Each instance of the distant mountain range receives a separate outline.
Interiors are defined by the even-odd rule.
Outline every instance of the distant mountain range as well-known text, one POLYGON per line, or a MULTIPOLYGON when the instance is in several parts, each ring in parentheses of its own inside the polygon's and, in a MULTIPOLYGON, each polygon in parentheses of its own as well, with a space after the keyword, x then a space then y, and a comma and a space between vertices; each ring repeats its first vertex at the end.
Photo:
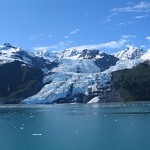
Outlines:
MULTIPOLYGON (((150 61, 150 50, 145 50, 132 46, 126 49, 121 51, 114 54, 108 54, 99 50, 93 49, 82 49, 84 50, 68 49, 63 51, 51 52, 45 49, 37 51, 31 52, 22 49, 14 46, 8 43, 3 44, 5 45, 0 46, 0 72, 1 76, 0 81, 0 103, 16 103, 39 104, 66 103, 89 103, 100 102, 127 101, 146 100, 150 100, 150 96, 141 97, 138 99, 134 90, 135 88, 139 94, 138 87, 145 89, 145 91, 150 91, 150 80, 149 78, 150 74, 149 69, 150 71, 149 59, 150 61), (133 82, 134 77, 137 81, 133 82)), ((145 96, 149 93, 145 92, 145 96)))

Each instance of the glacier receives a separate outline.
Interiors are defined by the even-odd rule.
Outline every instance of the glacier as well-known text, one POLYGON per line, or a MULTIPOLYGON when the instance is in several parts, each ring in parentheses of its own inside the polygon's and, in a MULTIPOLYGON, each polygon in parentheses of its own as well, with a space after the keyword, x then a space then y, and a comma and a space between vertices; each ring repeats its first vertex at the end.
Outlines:
MULTIPOLYGON (((135 58, 136 59, 122 59, 118 60, 114 66, 110 66, 110 68, 103 71, 94 63, 94 59, 101 58, 101 57, 97 55, 92 59, 86 59, 82 57, 80 57, 82 52, 82 50, 78 51, 74 49, 70 49, 72 50, 68 50, 64 51, 58 55, 59 57, 58 61, 59 65, 59 66, 52 69, 53 74, 45 76, 43 80, 45 84, 45 85, 40 92, 39 92, 35 95, 28 98, 23 101, 23 103, 31 104, 38 103, 53 103, 58 102, 59 99, 71 99, 71 102, 76 102, 75 99, 75 95, 79 94, 88 95, 88 92, 90 88, 93 92, 98 90, 98 87, 102 87, 104 88, 108 85, 111 80, 111 73, 118 70, 129 69, 130 69, 135 66, 144 61, 144 59, 140 59, 141 54, 144 52, 138 53, 140 56, 135 58)), ((100 102, 100 99, 98 96, 94 96, 89 102, 90 103, 100 102)), ((134 54, 137 49, 132 47, 129 49, 131 55, 131 49, 134 54)))
POLYGON ((28 64, 33 65, 42 69, 44 73, 43 81, 44 87, 36 94, 23 100, 21 103, 30 104, 43 104, 47 103, 49 104, 63 102, 73 103, 76 102, 81 102, 77 99, 80 97, 83 99, 89 97, 88 101, 85 100, 84 102, 91 103, 100 102, 101 100, 100 94, 103 89, 110 90, 109 84, 110 84, 112 77, 111 73, 118 70, 131 69, 146 60, 150 60, 150 50, 143 50, 137 47, 132 46, 122 51, 118 52, 114 54, 108 54, 100 50, 91 49, 75 49, 73 48, 62 51, 58 51, 50 52, 45 49, 33 52, 28 52, 20 48, 13 46, 7 43, 0 47, 0 65, 17 60, 23 62, 24 64, 28 64), (105 64, 110 64, 106 66, 105 64))

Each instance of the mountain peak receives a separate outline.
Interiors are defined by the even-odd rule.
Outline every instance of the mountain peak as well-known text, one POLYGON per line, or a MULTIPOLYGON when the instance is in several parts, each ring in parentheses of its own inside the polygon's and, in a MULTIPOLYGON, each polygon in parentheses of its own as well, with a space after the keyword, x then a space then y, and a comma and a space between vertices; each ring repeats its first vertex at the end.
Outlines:
POLYGON ((56 53, 52 51, 50 51, 46 49, 42 49, 34 51, 34 55, 38 57, 42 57, 47 59, 56 58, 56 53))
POLYGON ((127 47, 127 49, 120 51, 114 54, 114 56, 122 60, 132 59, 136 59, 141 58, 141 57, 145 52, 146 51, 142 49, 134 46, 129 46, 131 47, 127 47))
POLYGON ((95 58, 100 57, 100 56, 102 52, 100 50, 96 49, 83 49, 81 50, 80 48, 80 50, 73 48, 65 50, 59 54, 60 57, 59 58, 75 59, 83 59, 81 58, 87 59, 91 59, 95 58))
POLYGON ((4 43, 4 46, 10 47, 13 46, 9 43, 4 43))
POLYGON ((12 52, 23 50, 21 48, 11 45, 13 44, 8 43, 4 43, 1 47, 0 45, 0 50, 2 53, 5 52, 3 53, 12 52))
POLYGON ((72 57, 78 57, 80 53, 75 49, 73 48, 69 49, 63 51, 59 53, 59 58, 72 58, 70 57, 74 58, 72 57))
POLYGON ((18 47, 14 46, 10 43, 5 43, 4 42, 3 47, 6 48, 10 49, 11 48, 18 49, 18 47))
POLYGON ((100 57, 100 51, 95 49, 90 50, 92 49, 84 49, 82 52, 81 56, 79 56, 87 59, 91 59, 95 58, 100 57))

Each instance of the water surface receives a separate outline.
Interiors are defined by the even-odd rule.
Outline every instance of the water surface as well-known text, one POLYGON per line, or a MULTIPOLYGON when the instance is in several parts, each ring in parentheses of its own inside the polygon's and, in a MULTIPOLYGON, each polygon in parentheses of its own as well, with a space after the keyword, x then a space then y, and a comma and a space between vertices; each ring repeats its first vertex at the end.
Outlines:
POLYGON ((32 106, 28 105, 4 105, 0 106, 0 149, 3 150, 148 150, 150 147, 150 103, 129 103, 125 104, 121 103, 119 104, 115 103, 113 104, 79 104, 57 105, 36 105, 32 106))

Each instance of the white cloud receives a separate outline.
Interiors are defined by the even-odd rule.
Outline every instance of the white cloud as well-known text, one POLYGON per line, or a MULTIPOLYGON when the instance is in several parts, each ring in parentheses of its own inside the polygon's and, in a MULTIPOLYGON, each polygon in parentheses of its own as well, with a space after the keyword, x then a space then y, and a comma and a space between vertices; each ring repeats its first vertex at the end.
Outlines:
POLYGON ((31 35, 30 38, 30 40, 34 40, 39 38, 43 36, 42 34, 34 34, 36 35, 31 35))
POLYGON ((141 15, 139 16, 135 16, 135 19, 139 19, 146 18, 148 16, 146 15, 141 15))
POLYGON ((134 46, 135 48, 135 44, 127 44, 125 45, 127 48, 132 47, 134 46))
POLYGON ((150 40, 150 36, 147 36, 146 39, 149 40, 150 40))
POLYGON ((110 18, 106 18, 106 20, 101 23, 107 23, 112 21, 112 19, 110 18))
POLYGON ((110 49, 115 49, 120 48, 127 45, 128 44, 132 41, 132 39, 136 37, 137 36, 129 35, 123 35, 120 40, 116 41, 112 41, 104 43, 97 44, 93 44, 85 45, 77 46, 69 48, 67 49, 71 49, 73 48, 77 50, 90 49, 101 49, 105 48, 110 49))
POLYGON ((125 22, 121 22, 117 24, 113 25, 116 27, 114 28, 112 29, 115 30, 125 27, 126 27, 131 24, 135 23, 135 21, 129 21, 125 22))
POLYGON ((132 40, 133 39, 137 37, 133 35, 122 35, 120 39, 115 41, 115 40, 108 42, 104 43, 94 44, 83 45, 71 47, 69 46, 74 42, 72 41, 65 41, 64 43, 64 41, 57 43, 58 44, 48 46, 34 47, 33 50, 41 50, 45 49, 54 50, 59 50, 70 49, 75 48, 76 50, 91 49, 117 49, 127 45, 129 45, 132 40))
POLYGON ((70 37, 66 35, 66 36, 63 37, 66 39, 68 39, 70 37))
POLYGON ((123 22, 118 23, 119 26, 124 26, 126 24, 123 22))
POLYGON ((146 45, 140 45, 141 48, 146 48, 146 45))
POLYGON ((85 45, 77 46, 69 48, 67 49, 72 49, 73 48, 77 50, 90 49, 100 49, 104 48, 113 49, 122 47, 126 42, 127 44, 127 41, 122 39, 118 41, 112 41, 104 43, 98 44, 93 44, 85 45))
POLYGON ((40 34, 34 34, 30 36, 30 40, 35 40, 42 37, 46 38, 50 38, 54 37, 50 34, 48 35, 40 34))
POLYGON ((127 3, 127 5, 123 7, 115 8, 111 10, 110 15, 106 17, 105 21, 102 22, 104 23, 108 23, 109 21, 113 21, 113 19, 115 16, 119 16, 115 18, 118 19, 125 19, 120 17, 122 17, 125 16, 121 14, 126 13, 128 16, 129 14, 129 13, 133 15, 135 15, 135 17, 128 17, 128 19, 127 20, 117 24, 119 25, 117 26, 121 26, 124 27, 129 25, 141 19, 143 19, 147 17, 148 17, 148 13, 150 12, 150 2, 140 1, 142 2, 136 3, 127 3))
POLYGON ((46 49, 56 49, 58 47, 55 45, 51 45, 53 46, 46 46, 34 47, 33 50, 36 51, 46 49))
POLYGON ((70 46, 70 43, 71 45, 72 41, 66 41, 64 42, 63 40, 62 42, 58 42, 58 43, 54 45, 44 46, 34 47, 33 49, 34 51, 46 49, 53 50, 63 50, 70 46))
POLYGON ((122 35, 122 38, 125 39, 129 39, 136 38, 136 36, 134 35, 122 35))
POLYGON ((68 34, 75 34, 81 30, 78 29, 76 29, 71 32, 68 34))
POLYGON ((125 7, 115 8, 111 11, 114 13, 117 13, 128 12, 126 13, 131 12, 144 12, 150 9, 150 2, 140 2, 137 4, 131 4, 133 3, 127 4, 129 5, 125 7))
POLYGON ((71 36, 71 35, 75 34, 81 30, 77 28, 78 29, 76 29, 72 31, 68 34, 63 37, 67 39, 70 38, 71 36))
POLYGON ((112 49, 119 48, 125 44, 126 42, 127 44, 127 40, 123 39, 118 40, 120 41, 111 41, 106 43, 100 44, 99 43, 100 48, 108 48, 112 49))

